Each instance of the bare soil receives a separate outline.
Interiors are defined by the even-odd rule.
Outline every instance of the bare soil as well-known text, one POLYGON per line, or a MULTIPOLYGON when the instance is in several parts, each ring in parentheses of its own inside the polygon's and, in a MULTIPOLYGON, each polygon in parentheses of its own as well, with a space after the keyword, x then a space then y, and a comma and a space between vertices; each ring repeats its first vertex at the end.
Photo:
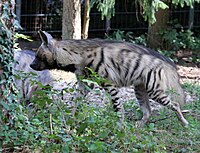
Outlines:
POLYGON ((178 65, 177 68, 178 68, 178 72, 180 76, 181 77, 183 82, 186 81, 192 82, 200 84, 200 68, 196 67, 190 67, 182 66, 178 65))
POLYGON ((181 50, 179 51, 177 51, 176 55, 175 53, 175 58, 177 58, 178 62, 177 64, 178 72, 182 79, 182 81, 191 81, 200 84, 200 62, 197 60, 200 60, 200 51, 181 50), (193 61, 193 59, 196 59, 196 61, 193 61))

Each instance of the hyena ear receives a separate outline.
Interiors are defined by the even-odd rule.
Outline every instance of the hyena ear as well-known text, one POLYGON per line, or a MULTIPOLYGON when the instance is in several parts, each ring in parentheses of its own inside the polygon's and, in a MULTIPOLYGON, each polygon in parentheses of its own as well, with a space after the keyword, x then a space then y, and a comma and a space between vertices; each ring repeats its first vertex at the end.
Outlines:
POLYGON ((50 44, 53 39, 53 37, 48 33, 44 31, 40 30, 39 29, 38 33, 42 41, 42 43, 44 43, 46 45, 50 44))

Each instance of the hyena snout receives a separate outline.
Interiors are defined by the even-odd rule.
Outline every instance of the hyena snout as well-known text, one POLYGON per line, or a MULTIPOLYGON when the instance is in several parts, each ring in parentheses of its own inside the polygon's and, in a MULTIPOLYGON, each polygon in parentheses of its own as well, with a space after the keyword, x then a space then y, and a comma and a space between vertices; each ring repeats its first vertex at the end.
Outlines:
POLYGON ((44 63, 39 61, 36 59, 30 64, 30 66, 31 68, 37 71, 40 71, 45 69, 45 64, 44 63))

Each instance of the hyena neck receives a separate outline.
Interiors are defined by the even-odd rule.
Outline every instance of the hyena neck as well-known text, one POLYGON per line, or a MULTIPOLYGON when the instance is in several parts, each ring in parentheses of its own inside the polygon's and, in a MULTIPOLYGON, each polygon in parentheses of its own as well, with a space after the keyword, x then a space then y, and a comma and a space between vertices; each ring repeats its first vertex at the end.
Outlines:
POLYGON ((71 64, 63 66, 62 64, 57 63, 56 65, 56 69, 60 70, 67 71, 74 73, 76 70, 75 64, 71 64))
POLYGON ((77 55, 73 55, 76 53, 74 53, 66 47, 67 48, 63 47, 56 47, 58 48, 54 48, 53 53, 54 51, 54 60, 55 66, 54 64, 55 69, 67 71, 72 72, 74 73, 76 70, 76 66, 79 61, 78 62, 78 58, 80 61, 80 57, 77 55))
POLYGON ((63 66, 70 65, 68 64, 73 64, 77 65, 81 63, 83 60, 82 56, 81 55, 82 53, 75 48, 70 48, 72 47, 67 46, 67 44, 60 44, 59 46, 54 49, 54 56, 56 61, 63 66))

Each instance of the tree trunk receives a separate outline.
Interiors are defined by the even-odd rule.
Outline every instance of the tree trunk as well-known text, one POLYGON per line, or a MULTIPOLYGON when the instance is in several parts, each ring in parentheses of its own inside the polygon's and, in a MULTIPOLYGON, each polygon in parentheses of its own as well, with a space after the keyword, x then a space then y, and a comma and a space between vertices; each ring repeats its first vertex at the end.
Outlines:
POLYGON ((161 9, 156 12, 156 21, 153 25, 149 26, 148 31, 148 46, 155 49, 158 48, 162 48, 163 46, 162 38, 159 34, 160 31, 165 29, 167 28, 167 24, 169 21, 169 9, 161 9))
POLYGON ((90 16, 89 17, 90 11, 90 1, 89 0, 85 0, 84 9, 84 13, 83 24, 82 37, 83 39, 87 39, 88 37, 89 24, 90 16))
POLYGON ((63 11, 62 28, 62 38, 63 40, 68 39, 81 39, 81 1, 79 0, 63 0, 63 11))

